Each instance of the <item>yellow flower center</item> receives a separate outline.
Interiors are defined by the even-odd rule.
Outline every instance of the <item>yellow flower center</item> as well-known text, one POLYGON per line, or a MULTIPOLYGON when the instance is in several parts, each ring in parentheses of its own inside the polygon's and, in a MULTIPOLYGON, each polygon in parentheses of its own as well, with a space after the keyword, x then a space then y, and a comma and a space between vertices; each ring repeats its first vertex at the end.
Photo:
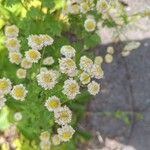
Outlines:
POLYGON ((71 93, 75 93, 77 90, 77 85, 76 84, 72 84, 69 86, 69 90, 71 93))
POLYGON ((7 30, 7 32, 11 33, 15 32, 15 28, 11 27, 10 26, 7 30))
POLYGON ((75 64, 73 60, 69 59, 66 61, 66 64, 69 66, 74 66, 75 64))
POLYGON ((54 99, 50 101, 49 100, 48 106, 54 109, 55 107, 56 109, 59 105, 59 104, 58 100, 54 99))
POLYGON ((1 81, 0 82, 0 90, 5 90, 9 85, 7 81, 5 80, 1 81))
POLYGON ((19 87, 15 89, 14 93, 16 97, 23 97, 24 95, 24 89, 20 87, 19 87))
POLYGON ((18 54, 14 53, 13 55, 12 53, 12 58, 15 62, 20 60, 20 56, 18 54))
POLYGON ((91 21, 88 21, 86 25, 87 29, 91 30, 95 28, 95 22, 91 21))
POLYGON ((35 50, 31 50, 29 51, 29 55, 32 59, 36 59, 38 56, 37 52, 35 50))
POLYGON ((52 82, 52 78, 50 74, 44 74, 43 78, 44 82, 52 82))
POLYGON ((72 133, 68 131, 67 131, 65 132, 64 132, 62 136, 63 136, 64 139, 70 139, 72 135, 72 133))
POLYGON ((60 117, 58 118, 63 119, 65 120, 68 119, 69 115, 68 115, 67 111, 61 111, 60 113, 60 117))

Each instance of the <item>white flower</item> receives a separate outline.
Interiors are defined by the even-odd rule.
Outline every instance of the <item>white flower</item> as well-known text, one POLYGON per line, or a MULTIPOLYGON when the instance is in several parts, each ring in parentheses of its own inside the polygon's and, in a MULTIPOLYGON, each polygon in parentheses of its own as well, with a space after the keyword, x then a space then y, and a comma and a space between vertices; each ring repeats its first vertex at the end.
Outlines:
POLYGON ((26 59, 31 62, 34 63, 38 63, 38 62, 41 57, 41 53, 38 51, 33 49, 29 49, 31 50, 25 52, 26 59))
POLYGON ((45 131, 41 133, 40 136, 40 140, 46 142, 48 142, 50 139, 50 135, 48 131, 45 131))
POLYGON ((50 141, 44 142, 46 141, 42 141, 41 140, 40 145, 41 150, 50 150, 51 145, 50 141))
POLYGON ((43 38, 41 36, 37 35, 31 35, 27 38, 28 40, 28 45, 33 49, 37 50, 41 50, 42 49, 44 45, 43 42, 43 38))
POLYGON ((90 73, 93 65, 93 61, 87 57, 86 56, 82 56, 80 59, 80 68, 86 72, 90 73))
POLYGON ((7 40, 6 38, 5 44, 8 50, 11 52, 19 51, 20 47, 20 41, 19 41, 15 38, 8 38, 7 40))
POLYGON ((81 72, 80 79, 81 83, 84 84, 88 84, 89 83, 91 79, 89 74, 85 72, 83 72, 82 74, 81 72))
POLYGON ((75 76, 77 72, 76 68, 77 69, 75 62, 73 62, 75 61, 70 58, 61 58, 63 59, 59 59, 59 64, 60 70, 61 72, 66 74, 71 77, 75 76))
POLYGON ((62 127, 57 129, 58 134, 61 140, 65 142, 69 141, 72 137, 75 131, 71 126, 67 125, 63 126, 62 127))
POLYGON ((41 35, 43 34, 40 35, 40 36, 43 42, 44 47, 45 46, 52 45, 54 41, 54 39, 48 35, 46 34, 41 35))
POLYGON ((126 56, 130 55, 130 51, 124 51, 124 49, 121 53, 123 57, 127 57, 126 56))
POLYGON ((37 76, 37 80, 39 85, 41 86, 46 90, 50 90, 51 89, 56 85, 58 76, 56 72, 57 71, 52 70, 48 70, 46 71, 47 70, 40 72, 37 76))
POLYGON ((55 146, 60 144, 61 142, 61 140, 59 136, 57 135, 59 134, 56 134, 52 136, 52 142, 54 146, 55 144, 55 146))
POLYGON ((5 29, 5 35, 10 38, 13 38, 18 36, 19 30, 16 25, 12 25, 10 26, 6 26, 5 29))
POLYGON ((103 78, 104 74, 103 70, 102 70, 101 66, 100 66, 96 64, 94 64, 91 70, 91 76, 97 78, 95 79, 99 79, 103 78))
POLYGON ((59 124, 59 125, 63 125, 67 124, 71 122, 72 114, 71 110, 66 106, 62 107, 61 107, 55 110, 54 112, 55 122, 59 124))
POLYGON ((5 98, 2 96, 0 96, 0 110, 5 106, 6 98, 5 98))
POLYGON ((113 60, 113 56, 110 54, 106 54, 105 57, 105 62, 107 63, 111 63, 113 60))
POLYGON ((102 56, 96 56, 94 62, 96 65, 101 65, 103 61, 103 60, 102 56))
POLYGON ((45 105, 49 111, 53 111, 59 108, 60 106, 60 99, 58 97, 54 96, 50 97, 49 97, 47 101, 46 99, 45 105))
POLYGON ((11 82, 10 80, 6 78, 2 78, 1 80, 0 78, 0 95, 7 94, 10 92, 12 87, 11 82))
POLYGON ((48 57, 43 60, 43 65, 51 65, 55 62, 54 61, 53 57, 48 57))
POLYGON ((67 8, 68 13, 74 14, 78 14, 80 12, 80 8, 79 4, 75 3, 68 3, 67 8))
POLYGON ((100 89, 100 86, 97 82, 93 81, 92 82, 88 84, 88 90, 91 95, 95 95, 99 93, 100 89))
POLYGON ((22 59, 22 54, 19 52, 10 52, 9 55, 9 59, 11 63, 13 63, 17 64, 17 65, 21 63, 22 59))
POLYGON ((65 46, 62 46, 60 51, 62 55, 63 55, 68 58, 70 58, 74 57, 76 52, 74 48, 72 46, 68 45, 63 45, 65 46))
POLYGON ((30 69, 32 66, 32 62, 29 61, 25 58, 23 58, 21 62, 21 67, 25 69, 30 69))
POLYGON ((21 84, 18 85, 14 86, 13 87, 13 88, 11 92, 11 94, 14 99, 23 101, 25 98, 28 92, 25 87, 21 84))
POLYGON ((96 22, 94 18, 90 17, 86 19, 84 23, 85 30, 89 32, 91 32, 95 30, 96 26, 96 22))
POLYGON ((106 12, 109 8, 109 6, 106 0, 98 0, 96 6, 97 12, 100 13, 106 12))
POLYGON ((64 82, 63 91, 62 92, 66 95, 68 95, 66 96, 70 99, 75 99, 76 95, 80 93, 79 88, 80 88, 78 84, 75 80, 71 79, 69 79, 64 82))
POLYGON ((90 9, 89 4, 86 2, 82 2, 80 5, 80 9, 81 13, 82 13, 86 14, 90 9))
POLYGON ((16 112, 14 115, 15 122, 16 121, 18 121, 22 120, 22 116, 21 112, 16 112))
POLYGON ((21 68, 17 70, 16 74, 19 79, 22 79, 26 77, 26 70, 21 68))

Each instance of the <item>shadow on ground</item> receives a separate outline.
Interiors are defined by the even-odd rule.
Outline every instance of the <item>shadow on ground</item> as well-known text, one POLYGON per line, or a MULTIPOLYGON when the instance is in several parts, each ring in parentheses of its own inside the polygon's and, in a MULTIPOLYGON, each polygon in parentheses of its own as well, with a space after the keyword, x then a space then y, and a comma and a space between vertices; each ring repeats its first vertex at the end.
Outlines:
POLYGON ((100 83, 102 88, 101 93, 94 98, 87 107, 87 113, 84 122, 81 123, 82 127, 92 132, 95 137, 94 139, 82 146, 82 150, 88 150, 86 149, 94 150, 98 150, 102 146, 98 140, 96 133, 100 133, 103 138, 107 137, 111 138, 116 139, 122 143, 128 144, 133 146, 136 150, 150 150, 150 88, 150 39, 145 39, 141 41, 141 45, 138 49, 133 51, 130 55, 124 58, 120 54, 123 43, 112 44, 104 45, 99 46, 94 49, 96 55, 105 55, 107 46, 114 46, 116 51, 114 55, 114 59, 113 63, 109 64, 103 64, 103 68, 105 72, 105 77, 100 83))

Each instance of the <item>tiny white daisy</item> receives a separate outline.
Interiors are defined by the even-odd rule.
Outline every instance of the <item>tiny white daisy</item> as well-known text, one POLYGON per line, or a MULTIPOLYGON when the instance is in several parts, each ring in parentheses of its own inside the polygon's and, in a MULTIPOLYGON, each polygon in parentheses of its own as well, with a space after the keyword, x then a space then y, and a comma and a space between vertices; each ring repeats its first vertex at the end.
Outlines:
POLYGON ((6 26, 5 29, 5 35, 10 38, 13 38, 18 36, 19 30, 16 25, 9 25, 11 26, 6 26))
POLYGON ((63 55, 68 58, 70 58, 74 57, 76 52, 74 48, 72 46, 68 45, 63 45, 65 46, 62 46, 60 51, 62 55, 63 55))
POLYGON ((61 104, 60 103, 60 99, 57 97, 55 96, 51 96, 53 97, 50 97, 46 100, 45 105, 49 111, 53 111, 59 108, 61 104))
POLYGON ((48 131, 44 131, 42 132, 41 132, 40 136, 40 140, 46 142, 48 142, 50 139, 50 133, 48 131))
POLYGON ((10 80, 6 78, 1 78, 0 81, 0 93, 1 95, 6 94, 7 94, 11 91, 12 85, 10 80))
POLYGON ((69 58, 62 58, 60 59, 59 60, 59 64, 60 70, 61 72, 66 74, 71 77, 75 76, 77 72, 77 68, 75 63, 73 59, 69 58))
POLYGON ((43 65, 48 65, 48 66, 53 64, 54 62, 54 61, 53 57, 48 57, 43 60, 43 65))
POLYGON ((44 47, 45 46, 52 45, 54 41, 54 39, 50 36, 46 34, 41 34, 40 36, 43 42, 44 47))
POLYGON ((111 63, 113 60, 113 56, 110 54, 106 54, 104 58, 106 63, 111 63))
POLYGON ((101 65, 103 61, 103 57, 101 56, 96 56, 94 62, 96 65, 101 65))
POLYGON ((11 94, 14 99, 23 101, 25 98, 28 92, 25 87, 21 84, 13 86, 13 88, 11 92, 11 94))
POLYGON ((96 6, 97 12, 100 13, 106 12, 109 8, 109 5, 106 0, 98 0, 96 6))
POLYGON ((6 38, 5 44, 6 46, 10 53, 11 52, 19 51, 20 47, 20 41, 15 38, 8 38, 7 40, 6 38))
POLYGON ((51 145, 50 141, 46 141, 45 143, 45 141, 41 141, 40 144, 40 146, 41 150, 50 150, 51 145))
POLYGON ((67 125, 63 126, 62 127, 57 129, 58 135, 62 141, 66 142, 70 140, 75 132, 75 131, 71 126, 67 125))
POLYGON ((53 88, 56 84, 58 81, 57 82, 58 74, 55 72, 57 71, 51 70, 46 70, 48 71, 43 71, 38 74, 37 77, 38 84, 44 88, 45 90, 49 90, 53 88))
POLYGON ((104 72, 101 67, 102 66, 96 65, 98 64, 94 64, 92 67, 91 72, 91 77, 96 77, 94 78, 99 79, 103 78, 104 74, 104 72))
POLYGON ((30 69, 32 66, 32 62, 29 61, 25 58, 23 58, 21 62, 21 67, 25 69, 30 69))
POLYGON ((80 88, 77 82, 78 81, 76 81, 72 79, 69 79, 64 82, 63 91, 62 92, 70 99, 75 99, 76 95, 77 95, 81 92, 79 90, 80 88))
POLYGON ((64 107, 60 107, 54 111, 55 122, 59 124, 59 125, 63 125, 67 124, 71 122, 72 114, 71 110, 66 106, 62 106, 64 107))
POLYGON ((93 81, 92 82, 88 84, 88 90, 91 95, 95 95, 99 93, 100 89, 100 86, 97 82, 93 81))
POLYGON ((93 32, 96 28, 96 22, 94 18, 90 17, 86 19, 84 23, 85 30, 89 32, 93 32))
POLYGON ((19 68, 16 73, 17 77, 20 79, 26 78, 26 75, 27 71, 25 69, 19 68))
POLYGON ((80 74, 80 80, 82 84, 88 84, 89 83, 91 79, 89 74, 85 72, 84 72, 80 74))
POLYGON ((56 146, 60 144, 61 142, 61 140, 59 136, 57 135, 59 134, 56 134, 52 136, 52 144, 56 146))
POLYGON ((26 50, 25 55, 27 60, 33 63, 38 63, 38 62, 41 57, 41 53, 39 51, 32 49, 31 49, 27 51, 26 50))
POLYGON ((9 59, 11 63, 13 63, 17 64, 17 65, 21 63, 22 59, 22 54, 19 52, 10 52, 9 55, 9 59))

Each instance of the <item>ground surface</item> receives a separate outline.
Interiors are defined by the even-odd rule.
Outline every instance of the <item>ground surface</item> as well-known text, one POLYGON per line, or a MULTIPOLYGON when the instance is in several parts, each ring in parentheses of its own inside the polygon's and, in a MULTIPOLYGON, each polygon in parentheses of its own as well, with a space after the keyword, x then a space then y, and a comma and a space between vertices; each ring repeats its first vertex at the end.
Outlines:
MULTIPOLYGON (((87 111, 88 111, 82 126, 93 133, 94 139, 87 143, 82 147, 82 150, 101 150, 102 143, 98 135, 100 134, 104 139, 108 138, 115 139, 121 143, 132 146, 135 150, 150 150, 150 33, 148 33, 150 30, 150 24, 146 24, 150 21, 147 19, 141 23, 145 30, 144 31, 133 29, 132 35, 128 33, 129 39, 140 39, 141 45, 138 49, 132 52, 128 57, 124 58, 121 55, 119 50, 121 49, 123 43, 117 44, 112 44, 102 45, 95 48, 95 53, 98 55, 105 55, 105 50, 108 45, 112 45, 115 47, 116 51, 114 55, 114 60, 112 64, 104 64, 103 67, 105 72, 105 76, 104 80, 100 81, 102 89, 100 94, 95 97, 88 105, 87 111), (129 120, 123 119, 127 117, 129 120), (123 117, 122 114, 125 115, 126 117, 123 117), (119 119, 117 111, 119 113, 119 119)), ((130 4, 130 5, 133 10, 142 9, 145 7, 150 6, 150 0, 138 0, 132 1, 127 0, 130 4)), ((126 147, 126 150, 131 150, 131 147, 126 147)), ((109 39, 108 41, 104 41, 104 43, 110 43, 109 39)), ((117 150, 122 150, 121 148, 117 150)), ((106 37, 109 35, 105 35, 106 37)))

